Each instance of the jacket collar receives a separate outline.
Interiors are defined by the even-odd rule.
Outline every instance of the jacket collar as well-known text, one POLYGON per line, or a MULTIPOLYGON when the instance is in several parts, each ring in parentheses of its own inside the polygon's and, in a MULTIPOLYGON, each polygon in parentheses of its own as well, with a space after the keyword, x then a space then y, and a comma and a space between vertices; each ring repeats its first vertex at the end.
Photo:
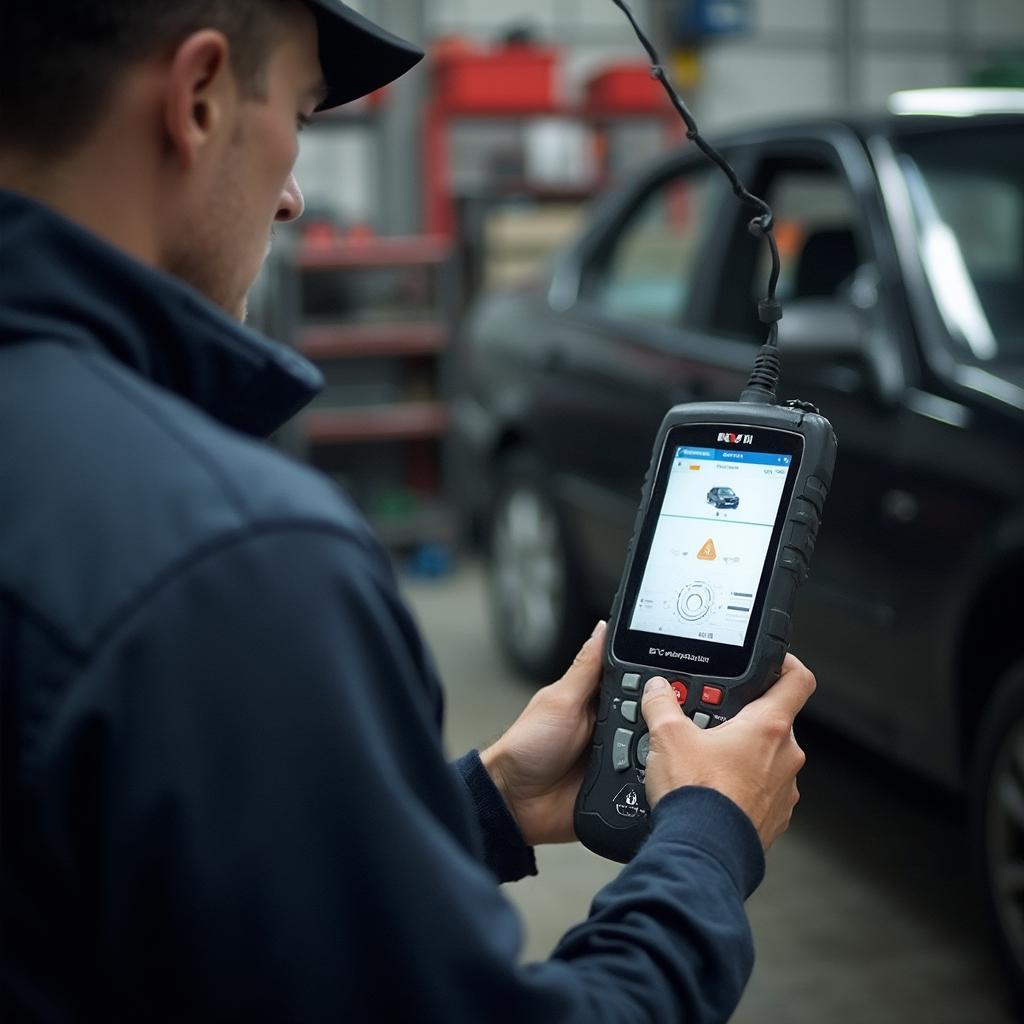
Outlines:
POLYGON ((229 427, 257 436, 267 436, 308 403, 322 387, 321 373, 296 353, 238 324, 189 286, 141 263, 42 204, 0 188, 0 347, 33 339, 53 340, 69 345, 103 351, 159 385, 177 393, 229 427))

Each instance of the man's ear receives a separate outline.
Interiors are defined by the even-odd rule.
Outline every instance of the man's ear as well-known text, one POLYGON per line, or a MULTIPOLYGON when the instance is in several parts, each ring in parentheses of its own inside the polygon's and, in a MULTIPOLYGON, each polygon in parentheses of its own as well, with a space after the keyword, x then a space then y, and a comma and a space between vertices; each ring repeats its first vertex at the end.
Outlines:
POLYGON ((238 102, 238 87, 229 61, 229 44, 222 32, 206 28, 187 37, 174 52, 167 80, 164 102, 164 125, 169 145, 181 167, 190 168, 198 160, 205 146, 229 120, 238 102))

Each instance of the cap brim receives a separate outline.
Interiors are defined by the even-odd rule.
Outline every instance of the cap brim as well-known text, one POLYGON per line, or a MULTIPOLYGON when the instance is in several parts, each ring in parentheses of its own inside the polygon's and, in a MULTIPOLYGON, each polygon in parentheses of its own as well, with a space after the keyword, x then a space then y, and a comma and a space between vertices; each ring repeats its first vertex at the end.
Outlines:
POLYGON ((366 95, 400 77, 418 63, 425 56, 422 49, 388 32, 337 0, 305 0, 316 18, 319 32, 319 58, 327 89, 326 97, 317 110, 328 110, 366 95))

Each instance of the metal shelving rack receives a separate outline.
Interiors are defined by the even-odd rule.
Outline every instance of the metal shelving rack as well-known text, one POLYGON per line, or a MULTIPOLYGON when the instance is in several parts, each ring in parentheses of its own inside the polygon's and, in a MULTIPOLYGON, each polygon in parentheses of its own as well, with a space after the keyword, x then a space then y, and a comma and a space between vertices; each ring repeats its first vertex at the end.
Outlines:
POLYGON ((267 274, 276 314, 271 330, 324 370, 329 388, 278 439, 292 454, 341 479, 373 523, 386 544, 403 549, 431 543, 452 544, 456 530, 446 497, 443 445, 449 422, 445 360, 451 336, 456 296, 451 240, 440 236, 362 237, 307 241, 297 233, 276 248, 267 274), (322 310, 311 316, 304 295, 310 277, 337 283, 356 277, 365 280, 407 272, 423 277, 432 308, 416 319, 380 318, 365 320, 361 304, 336 317, 322 310), (381 398, 382 387, 373 383, 375 374, 397 393, 381 398), (405 393, 409 373, 415 375, 410 394, 405 393), (360 381, 368 383, 366 398, 359 394, 360 381), (369 477, 375 481, 368 491, 362 486, 369 477))

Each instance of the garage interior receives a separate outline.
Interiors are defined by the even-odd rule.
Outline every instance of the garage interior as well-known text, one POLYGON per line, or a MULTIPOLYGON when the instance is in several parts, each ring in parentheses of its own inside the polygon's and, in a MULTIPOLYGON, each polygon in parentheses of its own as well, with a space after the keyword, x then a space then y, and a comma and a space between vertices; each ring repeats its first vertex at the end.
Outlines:
MULTIPOLYGON (((390 88, 316 122, 304 136, 297 174, 308 202, 305 218, 277 247, 257 291, 252 318, 271 335, 294 345, 324 370, 328 389, 278 439, 285 448, 335 477, 355 498, 392 552, 406 593, 435 656, 447 691, 446 743, 451 756, 488 744, 512 721, 541 680, 526 680, 501 657, 488 607, 480 524, 470 521, 450 488, 451 352, 468 311, 487 290, 527 283, 584 221, 598 195, 682 140, 682 128, 668 107, 618 9, 603 0, 506 0, 484 5, 461 0, 365 0, 356 7, 404 37, 425 41, 429 59, 390 88)), ((800 780, 802 799, 790 831, 769 854, 767 879, 749 903, 759 961, 735 1022, 871 1024, 1008 1024, 1014 1017, 972 879, 963 800, 809 717, 798 732, 809 758, 800 780)), ((670 60, 672 75, 706 135, 776 120, 885 109, 894 94, 940 86, 1024 86, 1024 12, 1018 0, 691 0, 637 0, 634 6, 670 60)), ((544 958, 618 868, 575 844, 539 850, 540 876, 504 887, 522 915, 525 960, 544 958)))
MULTIPOLYGON (((315 119, 303 134, 296 175, 305 196, 306 215, 280 232, 250 302, 250 323, 317 364, 327 382, 323 393, 274 437, 281 449, 326 473, 351 495, 387 548, 446 688, 445 743, 451 758, 494 741, 546 681, 511 667, 495 629, 488 585, 487 522, 459 491, 461 449, 454 444, 460 347, 480 299, 501 289, 529 289, 610 192, 640 174, 661 155, 686 145, 685 129, 666 100, 621 12, 608 0, 349 0, 358 11, 427 49, 427 59, 394 85, 315 119)), ((766 880, 748 903, 758 960, 735 1024, 1008 1024, 1017 1018, 973 873, 965 796, 865 745, 810 713, 797 724, 808 757, 793 825, 770 852, 766 880)), ((827 121, 845 114, 889 113, 933 89, 981 88, 1024 97, 1024 3, 1020 0, 634 0, 633 7, 656 41, 675 82, 708 138, 787 120, 827 121)), ((524 961, 543 959, 620 869, 576 844, 538 849, 539 876, 503 887, 522 917, 524 961)), ((917 513, 905 492, 892 490, 891 521, 908 523, 917 513)), ((934 422, 954 415, 935 398, 928 414, 934 422)), ((617 565, 627 554, 612 545, 607 556, 617 565)), ((855 274, 853 261, 829 288, 855 274)), ((819 691, 830 687, 829 673, 818 673, 819 691)), ((1020 632, 1006 611, 998 621, 1020 632)))

